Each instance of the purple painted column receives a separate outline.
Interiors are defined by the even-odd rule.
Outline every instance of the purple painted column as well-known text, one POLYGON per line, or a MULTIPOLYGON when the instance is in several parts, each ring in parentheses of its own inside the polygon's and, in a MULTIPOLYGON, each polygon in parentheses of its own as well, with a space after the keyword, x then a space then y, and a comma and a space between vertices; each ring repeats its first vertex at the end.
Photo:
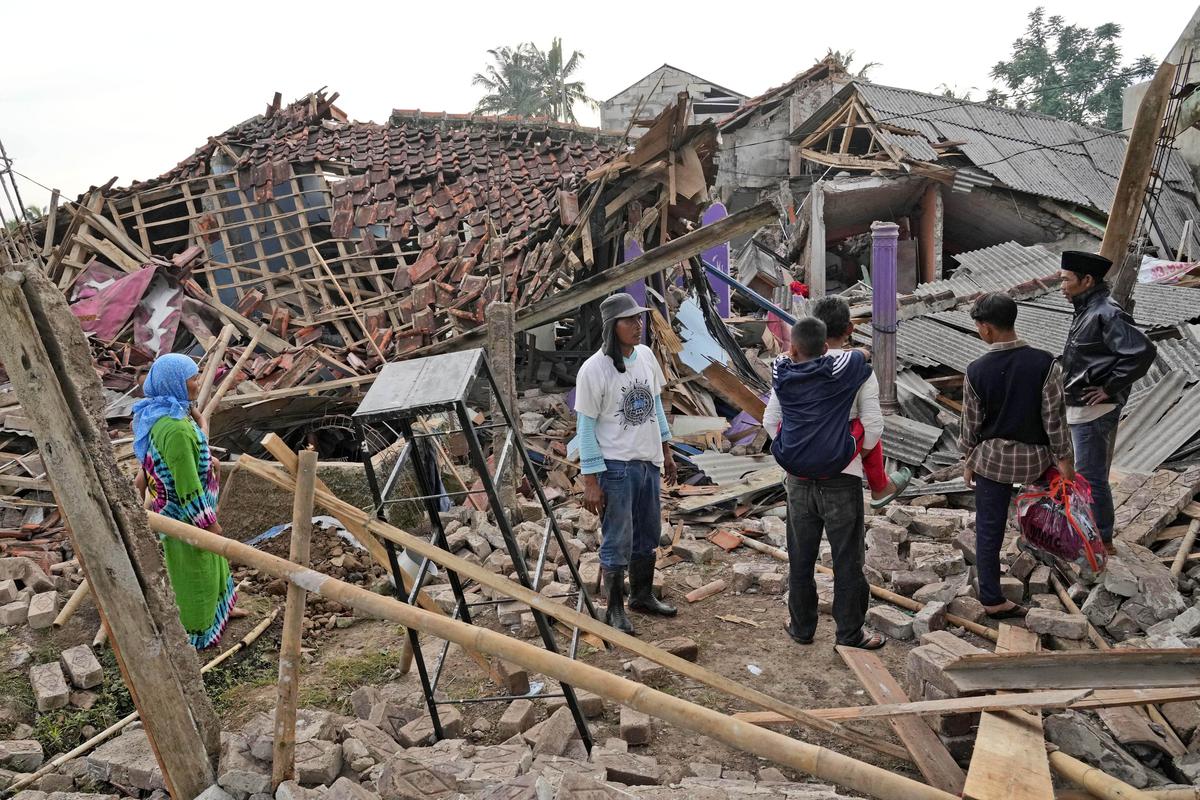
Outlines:
POLYGON ((884 414, 895 414, 899 409, 896 393, 897 356, 896 349, 897 309, 897 247, 899 227, 896 223, 876 221, 871 224, 872 244, 871 271, 872 292, 873 364, 880 390, 880 405, 884 414))
MULTIPOLYGON (((649 307, 647 300, 646 284, 645 279, 639 279, 624 287, 624 291, 630 294, 640 306, 649 307)), ((631 241, 626 246, 623 253, 622 264, 644 255, 643 248, 635 241, 631 241)), ((643 328, 643 342, 648 341, 649 321, 647 318, 643 328)))
MULTIPOLYGON (((702 259, 718 269, 726 275, 730 275, 730 244, 726 242, 702 252, 702 259)), ((731 311, 730 300, 732 287, 709 274, 708 281, 716 298, 717 310, 722 318, 729 318, 731 311)), ((702 225, 709 225, 728 216, 727 208, 721 202, 715 202, 707 208, 702 216, 702 225)))

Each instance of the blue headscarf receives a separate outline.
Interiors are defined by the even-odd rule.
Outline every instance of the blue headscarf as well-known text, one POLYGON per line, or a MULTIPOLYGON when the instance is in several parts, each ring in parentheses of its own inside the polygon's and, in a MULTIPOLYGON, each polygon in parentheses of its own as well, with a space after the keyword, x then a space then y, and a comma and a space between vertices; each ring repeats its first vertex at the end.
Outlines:
POLYGON ((144 461, 149 448, 151 430, 157 421, 166 415, 174 419, 183 419, 188 413, 190 403, 186 381, 198 373, 198 367, 190 357, 180 354, 166 354, 155 360, 145 380, 143 389, 145 397, 133 405, 134 452, 140 464, 144 461))

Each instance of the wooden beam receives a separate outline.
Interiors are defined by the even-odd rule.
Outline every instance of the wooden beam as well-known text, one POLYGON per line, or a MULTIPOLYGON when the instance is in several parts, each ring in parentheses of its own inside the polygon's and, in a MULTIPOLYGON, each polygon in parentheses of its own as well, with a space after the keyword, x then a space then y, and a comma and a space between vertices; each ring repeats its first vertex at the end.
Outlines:
POLYGON ((824 182, 819 180, 812 184, 808 200, 810 216, 808 247, 808 260, 806 281, 813 299, 824 297, 826 290, 826 231, 824 219, 824 182))
MULTIPOLYGON (((758 229, 777 220, 778 212, 773 202, 766 201, 702 227, 650 250, 641 256, 576 282, 571 287, 519 312, 516 318, 516 330, 520 332, 560 319, 585 304, 602 298, 613 291, 636 280, 647 277, 688 259, 714 246, 758 229)), ((480 346, 485 338, 486 325, 414 351, 411 356, 436 354, 480 346)))
POLYGON ((704 378, 715 393, 734 407, 749 414, 752 418, 761 423, 766 407, 764 401, 744 384, 735 373, 723 365, 712 363, 701 372, 704 378))
POLYGON ((1087 688, 1104 689, 1160 688, 1196 685, 1200 666, 1200 649, 1114 649, 1102 651, 1077 651, 1033 653, 1011 652, 962 656, 944 666, 943 672, 962 691, 980 691, 1087 688))
MULTIPOLYGON (((889 718, 889 723, 912 757, 923 777, 933 786, 956 795, 963 791, 965 776, 935 732, 922 720, 910 717, 889 718)), ((839 645, 836 650, 875 702, 894 704, 909 701, 903 689, 874 652, 839 645)))
MULTIPOLYGON (((857 706, 811 709, 810 714, 835 721, 852 721, 902 716, 940 716, 946 714, 975 713, 1013 709, 1055 709, 1060 708, 1078 710, 1200 700, 1200 686, 1163 689, 1091 690, 1051 690, 995 695, 988 695, 870 706, 857 706)), ((772 712, 739 712, 734 717, 758 725, 779 725, 792 724, 790 720, 772 712)))
MULTIPOLYGON (((296 724, 301 641, 303 630, 302 626, 307 593, 304 588, 294 584, 288 584, 278 668, 277 696, 272 753, 272 787, 277 789, 280 783, 295 777, 296 724)), ((290 535, 289 560, 303 567, 309 566, 317 459, 315 450, 304 450, 298 456, 297 488, 293 498, 293 520, 290 535)))
MULTIPOLYGON (((1002 713, 984 713, 981 718, 963 792, 965 800, 1011 800, 1015 798, 1049 798, 1053 796, 1053 783, 1047 756, 1040 711, 1009 710, 1002 713)), ((1026 653, 1036 650, 1040 644, 1036 633, 1001 623, 996 652, 1026 653)))
POLYGON ((217 745, 216 721, 204 691, 194 651, 189 645, 170 596, 157 541, 147 527, 130 482, 119 478, 108 434, 92 416, 101 410, 100 384, 81 330, 63 298, 36 266, 8 273, 0 278, 0 355, 26 414, 32 419, 40 451, 92 593, 112 634, 111 645, 172 797, 194 797, 215 781, 210 755, 217 745))

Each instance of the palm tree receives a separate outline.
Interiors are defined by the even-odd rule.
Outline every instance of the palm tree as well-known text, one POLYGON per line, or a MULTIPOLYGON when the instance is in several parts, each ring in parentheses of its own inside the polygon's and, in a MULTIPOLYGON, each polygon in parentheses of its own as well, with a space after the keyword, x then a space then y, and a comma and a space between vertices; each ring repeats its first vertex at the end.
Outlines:
POLYGON ((494 63, 487 66, 484 73, 475 73, 472 84, 481 87, 487 92, 477 104, 476 111, 482 113, 501 113, 530 116, 549 112, 549 107, 541 87, 539 72, 540 52, 530 44, 525 43, 513 48, 503 46, 487 51, 494 63))
MULTIPOLYGON (((855 50, 849 50, 844 54, 839 50, 835 50, 831 48, 827 48, 827 53, 823 60, 829 62, 844 72, 850 73, 850 66, 854 60, 855 54, 855 50)), ((875 67, 880 66, 880 62, 868 62, 851 76, 856 79, 865 80, 869 71, 875 67)))
POLYGON ((583 82, 570 80, 571 76, 577 71, 584 57, 582 52, 575 50, 564 62, 562 41, 560 37, 554 37, 549 51, 543 52, 531 44, 530 46, 538 56, 537 71, 541 89, 549 105, 551 115, 556 119, 563 122, 578 123, 573 109, 576 103, 582 103, 595 107, 595 101, 588 96, 583 82))

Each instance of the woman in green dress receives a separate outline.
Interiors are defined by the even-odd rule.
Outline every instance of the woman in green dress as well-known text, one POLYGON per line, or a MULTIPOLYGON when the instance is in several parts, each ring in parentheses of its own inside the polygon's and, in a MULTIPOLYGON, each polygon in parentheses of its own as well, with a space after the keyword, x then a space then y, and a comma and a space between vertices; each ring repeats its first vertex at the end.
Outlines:
MULTIPOLYGON (((167 354, 154 361, 143 386, 145 397, 133 406, 134 451, 143 469, 138 477, 139 491, 149 490, 149 510, 222 535, 216 516, 219 476, 218 464, 210 457, 207 436, 189 410, 199 390, 198 368, 191 358, 180 354, 167 354)), ((231 616, 235 616, 236 588, 226 559, 178 540, 160 536, 167 568, 184 628, 194 648, 202 650, 218 643, 231 616)))

